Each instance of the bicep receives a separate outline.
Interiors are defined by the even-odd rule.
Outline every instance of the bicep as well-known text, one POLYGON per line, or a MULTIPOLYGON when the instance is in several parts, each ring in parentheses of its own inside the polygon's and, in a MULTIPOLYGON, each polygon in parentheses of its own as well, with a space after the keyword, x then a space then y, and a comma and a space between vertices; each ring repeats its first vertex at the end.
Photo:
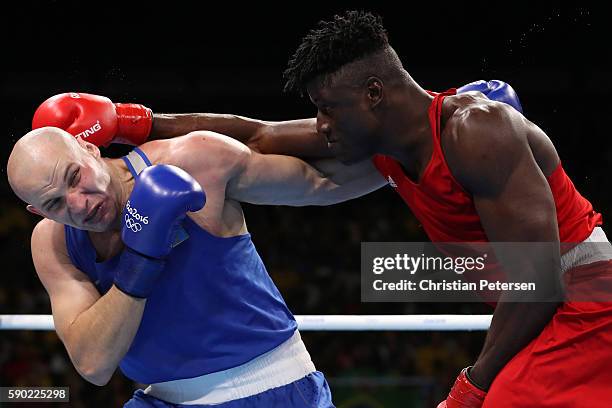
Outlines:
POLYGON ((65 245, 62 241, 63 235, 59 228, 63 230, 63 226, 52 225, 50 221, 44 219, 35 229, 32 235, 32 253, 34 265, 38 275, 50 298, 52 310, 56 331, 61 339, 65 341, 69 327, 79 315, 93 305, 101 296, 87 275, 76 268, 71 262, 66 252, 65 245))
POLYGON ((494 253, 502 268, 504 279, 509 282, 532 283, 537 287, 537 291, 520 293, 519 299, 516 292, 512 294, 505 292, 502 296, 523 301, 561 300, 563 295, 561 280, 561 260, 558 227, 554 199, 547 181, 534 159, 530 157, 517 165, 509 175, 502 189, 494 195, 476 195, 473 200, 489 242, 508 242, 513 244, 505 245, 493 245, 494 253))
POLYGON ((561 264, 558 227, 554 199, 547 181, 534 159, 530 155, 518 163, 507 176, 500 189, 490 194, 481 193, 474 195, 474 203, 489 242, 504 242, 513 243, 502 245, 496 244, 492 246, 496 259, 500 264, 504 279, 509 282, 530 283, 535 285, 538 291, 517 293, 503 292, 500 299, 510 299, 524 301, 561 300, 563 293, 561 282, 561 264))
POLYGON ((540 242, 558 242, 559 238, 554 199, 547 180, 531 154, 524 154, 505 175, 498 186, 492 186, 490 191, 479 191, 474 194, 474 203, 489 241, 540 242))

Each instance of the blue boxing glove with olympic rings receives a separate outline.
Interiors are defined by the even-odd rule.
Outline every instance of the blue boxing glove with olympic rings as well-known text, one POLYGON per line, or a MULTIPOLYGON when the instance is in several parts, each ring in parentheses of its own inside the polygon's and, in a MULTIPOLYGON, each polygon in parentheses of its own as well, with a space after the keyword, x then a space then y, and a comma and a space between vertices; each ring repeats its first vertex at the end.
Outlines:
POLYGON ((144 299, 150 295, 165 265, 164 258, 171 252, 174 234, 187 213, 202 209, 206 200, 205 194, 197 181, 185 171, 177 167, 169 165, 155 165, 147 168, 136 178, 134 188, 124 208, 122 215, 122 228, 121 237, 126 247, 121 255, 114 279, 115 286, 126 294, 144 299))

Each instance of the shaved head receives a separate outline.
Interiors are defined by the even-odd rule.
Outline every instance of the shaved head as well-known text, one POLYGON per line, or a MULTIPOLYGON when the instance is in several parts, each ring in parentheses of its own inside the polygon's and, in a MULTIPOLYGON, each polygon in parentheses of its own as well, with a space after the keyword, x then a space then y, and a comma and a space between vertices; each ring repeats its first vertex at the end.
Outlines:
POLYGON ((35 191, 38 184, 42 182, 51 183, 51 178, 60 159, 69 159, 77 157, 81 148, 78 141, 70 134, 58 128, 50 127, 44 127, 30 132, 18 140, 14 146, 8 161, 7 169, 8 179, 13 191, 25 202, 32 204, 32 195, 35 191))
POLYGON ((17 141, 8 160, 7 171, 9 183, 14 192, 24 201, 29 204, 28 210, 64 224, 95 231, 106 231, 114 222, 120 207, 111 178, 111 171, 105 159, 101 158, 99 149, 92 144, 76 138, 65 131, 55 127, 45 127, 31 131, 17 141))

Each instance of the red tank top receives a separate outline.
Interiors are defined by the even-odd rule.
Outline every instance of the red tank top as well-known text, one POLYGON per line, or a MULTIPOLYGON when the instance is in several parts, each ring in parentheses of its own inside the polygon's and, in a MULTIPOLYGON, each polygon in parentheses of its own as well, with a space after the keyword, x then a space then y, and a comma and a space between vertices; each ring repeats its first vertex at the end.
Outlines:
MULTIPOLYGON (((375 155, 373 159, 374 165, 400 195, 420 222, 432 242, 483 242, 488 241, 475 208, 472 195, 464 189, 453 176, 445 160, 441 145, 441 132, 440 119, 443 101, 446 96, 455 94, 455 88, 436 95, 428 111, 428 115, 432 131, 433 143, 433 152, 430 161, 417 184, 407 177, 398 162, 389 156, 375 155)), ((560 164, 547 179, 555 201, 560 241, 570 243, 580 242, 587 238, 596 226, 602 224, 602 215, 594 211, 590 202, 580 195, 560 164)))

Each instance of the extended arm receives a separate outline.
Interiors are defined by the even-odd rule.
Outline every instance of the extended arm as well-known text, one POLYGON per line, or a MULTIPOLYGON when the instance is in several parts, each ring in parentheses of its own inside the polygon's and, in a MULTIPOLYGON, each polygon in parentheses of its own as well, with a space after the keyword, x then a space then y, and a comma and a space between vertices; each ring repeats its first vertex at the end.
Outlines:
POLYGON ((252 119, 236 115, 207 113, 165 114, 155 114, 148 108, 140 104, 126 103, 114 103, 106 97, 91 94, 70 92, 56 95, 43 102, 35 112, 32 123, 32 129, 48 126, 58 127, 99 146, 107 146, 112 143, 122 143, 140 146, 148 140, 166 139, 184 135, 196 130, 207 130, 222 133, 234 138, 254 149, 264 153, 296 155, 302 157, 330 157, 325 139, 317 134, 315 118, 308 119, 273 122, 252 119))
MULTIPOLYGON (((292 155, 304 158, 332 157, 324 137, 317 134, 316 118, 274 122, 252 119, 236 115, 207 113, 163 114, 154 114, 152 110, 143 105, 135 103, 114 103, 106 97, 83 93, 70 92, 56 95, 43 102, 36 111, 32 123, 33 129, 45 126, 53 126, 61 128, 98 146, 119 143, 140 145, 149 140, 166 139, 184 135, 194 131, 207 130, 224 134, 234 138, 261 153, 292 155)), ((479 91, 491 99, 507 103, 522 111, 517 95, 509 85, 501 81, 494 80, 489 82, 477 81, 459 88, 457 92, 479 91)))
MULTIPOLYGON (((300 159, 289 156, 257 153, 246 146, 227 136, 212 132, 198 131, 173 141, 175 147, 172 156, 180 166, 198 178, 204 183, 212 178, 220 178, 226 181, 225 195, 230 199, 257 204, 266 204, 300 206, 311 205, 328 205, 344 201, 364 195, 386 184, 386 180, 377 172, 371 162, 365 161, 348 167, 332 159, 319 161, 315 164, 320 170, 300 159)), ((155 143, 169 143, 163 140, 155 143)))
POLYGON ((316 118, 274 122, 258 120, 235 115, 207 113, 189 113, 187 114, 155 114, 150 139, 164 139, 184 135, 197 130, 208 130, 229 136, 243 143, 253 150, 266 154, 279 154, 296 156, 306 158, 314 158, 331 157, 326 140, 316 132, 316 118))

